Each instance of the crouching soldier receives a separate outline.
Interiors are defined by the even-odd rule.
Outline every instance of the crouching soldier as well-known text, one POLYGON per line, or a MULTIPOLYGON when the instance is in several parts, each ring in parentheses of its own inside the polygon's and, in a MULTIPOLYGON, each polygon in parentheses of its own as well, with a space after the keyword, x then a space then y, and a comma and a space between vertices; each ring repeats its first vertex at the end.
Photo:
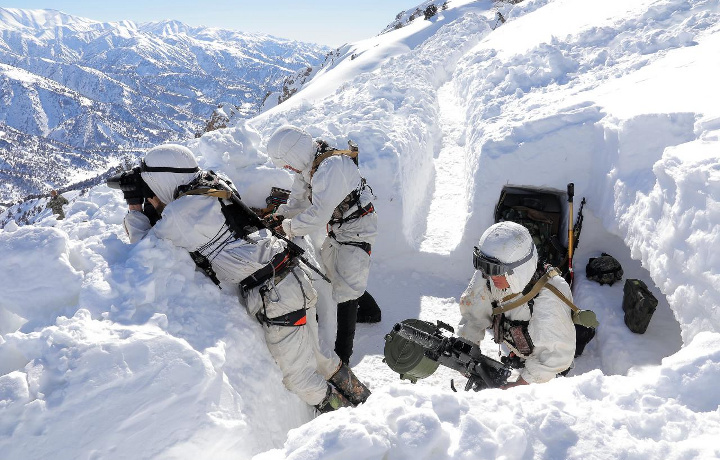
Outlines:
POLYGON ((496 343, 506 345, 511 351, 508 362, 504 356, 503 361, 520 370, 520 376, 516 382, 508 384, 504 388, 532 383, 547 382, 570 368, 574 357, 576 338, 571 308, 559 296, 563 296, 571 302, 572 296, 569 285, 554 269, 538 268, 538 257, 536 248, 528 229, 514 222, 501 222, 487 228, 474 251, 473 263, 476 270, 471 282, 461 297, 460 303, 461 319, 459 332, 461 336, 479 344, 488 328, 492 331, 496 343))
POLYGON ((136 242, 150 232, 188 251, 196 263, 216 284, 225 283, 239 285, 248 312, 261 322, 269 351, 282 371, 285 387, 322 413, 364 402, 370 393, 367 388, 337 356, 327 357, 320 350, 315 309, 317 294, 304 266, 288 248, 287 242, 274 236, 269 229, 252 227, 239 206, 239 195, 227 178, 200 169, 191 151, 184 146, 167 144, 149 150, 140 166, 141 186, 134 187, 121 186, 130 209, 123 223, 132 243, 136 242), (161 219, 153 226, 142 210, 143 195, 159 211, 161 219))

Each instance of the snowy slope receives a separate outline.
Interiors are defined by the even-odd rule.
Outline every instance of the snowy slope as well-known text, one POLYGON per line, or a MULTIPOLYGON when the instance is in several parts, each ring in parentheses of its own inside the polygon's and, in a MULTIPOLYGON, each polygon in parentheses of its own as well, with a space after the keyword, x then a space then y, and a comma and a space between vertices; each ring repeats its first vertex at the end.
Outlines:
MULTIPOLYGON (((288 121, 308 128, 312 134, 343 146, 348 137, 361 145, 361 170, 374 189, 381 228, 368 287, 384 309, 382 324, 359 326, 351 365, 374 393, 362 407, 319 416, 283 388, 256 323, 246 315, 231 287, 220 290, 195 270, 188 256, 165 242, 151 239, 130 246, 120 226, 126 209, 118 193, 101 186, 73 199, 60 223, 47 214, 35 226, 7 226, 0 235, 0 451, 9 459, 46 458, 465 459, 636 458, 720 458, 716 439, 720 429, 720 311, 720 262, 716 256, 720 235, 720 105, 711 78, 720 71, 720 3, 716 0, 612 0, 590 3, 579 0, 540 0, 500 6, 507 23, 498 26, 492 1, 457 1, 430 21, 420 18, 402 28, 349 46, 345 55, 289 100, 242 125, 210 133, 188 143, 204 167, 229 172, 249 205, 260 205, 272 185, 289 186, 290 176, 269 164, 263 146, 275 128, 288 121), (448 380, 463 378, 444 369, 414 385, 402 380, 382 363, 383 338, 395 322, 409 317, 458 323, 457 299, 472 275, 471 249, 490 222, 503 185, 526 185, 562 191, 574 181, 577 199, 587 197, 584 226, 576 256, 575 302, 597 313, 602 326, 569 376, 545 384, 476 393, 452 393, 448 380), (626 278, 644 279, 661 302, 645 335, 633 334, 624 326, 621 307, 622 285, 600 286, 584 278, 584 263, 604 250, 622 262, 626 278)), ((483 350, 492 356, 498 350, 485 340, 483 350)), ((326 305, 328 287, 318 282, 326 305)))

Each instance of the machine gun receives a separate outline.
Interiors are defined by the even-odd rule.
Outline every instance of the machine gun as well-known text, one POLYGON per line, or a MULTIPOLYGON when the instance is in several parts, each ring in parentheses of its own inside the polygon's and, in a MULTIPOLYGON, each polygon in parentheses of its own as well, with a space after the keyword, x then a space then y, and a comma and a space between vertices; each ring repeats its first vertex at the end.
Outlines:
POLYGON ((407 319, 395 325, 390 333, 385 336, 384 361, 391 369, 399 374, 401 379, 407 379, 414 383, 419 379, 427 378, 441 365, 457 371, 468 379, 465 389, 477 391, 487 388, 497 388, 506 384, 511 372, 509 367, 482 354, 477 345, 464 339, 454 336, 454 329, 441 321, 437 321, 437 326, 425 321, 414 319, 407 319))

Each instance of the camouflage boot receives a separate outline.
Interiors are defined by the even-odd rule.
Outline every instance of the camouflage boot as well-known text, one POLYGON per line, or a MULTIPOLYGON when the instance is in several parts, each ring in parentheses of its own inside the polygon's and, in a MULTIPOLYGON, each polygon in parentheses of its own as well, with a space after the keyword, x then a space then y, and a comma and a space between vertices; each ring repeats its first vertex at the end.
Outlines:
POLYGON ((338 370, 329 380, 354 406, 365 402, 372 392, 360 381, 346 364, 342 364, 338 370))
POLYGON ((346 398, 335 388, 331 385, 328 385, 327 392, 325 397, 320 403, 315 406, 317 410, 321 413, 325 413, 333 411, 338 409, 342 407, 353 407, 353 404, 346 398))

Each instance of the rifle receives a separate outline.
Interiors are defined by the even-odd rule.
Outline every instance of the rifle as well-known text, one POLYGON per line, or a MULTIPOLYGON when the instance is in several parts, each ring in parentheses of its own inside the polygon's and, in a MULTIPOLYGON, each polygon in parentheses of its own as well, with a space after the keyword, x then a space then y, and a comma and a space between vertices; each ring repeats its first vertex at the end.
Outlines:
POLYGON ((292 256, 296 257, 328 283, 332 282, 320 269, 315 266, 304 256, 305 250, 282 234, 271 227, 246 205, 237 194, 230 192, 230 199, 233 204, 237 205, 247 217, 253 227, 269 229, 273 236, 286 242, 288 251, 292 256))
MULTIPOLYGON (((384 362, 394 371, 400 374, 400 379, 408 379, 413 383, 432 374, 441 365, 457 371, 468 379, 465 389, 477 391, 487 388, 497 388, 506 384, 511 372, 509 366, 483 355, 477 345, 464 339, 453 335, 455 329, 441 321, 437 321, 437 326, 429 322, 415 319, 407 319, 395 325, 390 333, 385 336, 384 362)), ((451 380, 451 387, 455 391, 454 384, 451 380)))

